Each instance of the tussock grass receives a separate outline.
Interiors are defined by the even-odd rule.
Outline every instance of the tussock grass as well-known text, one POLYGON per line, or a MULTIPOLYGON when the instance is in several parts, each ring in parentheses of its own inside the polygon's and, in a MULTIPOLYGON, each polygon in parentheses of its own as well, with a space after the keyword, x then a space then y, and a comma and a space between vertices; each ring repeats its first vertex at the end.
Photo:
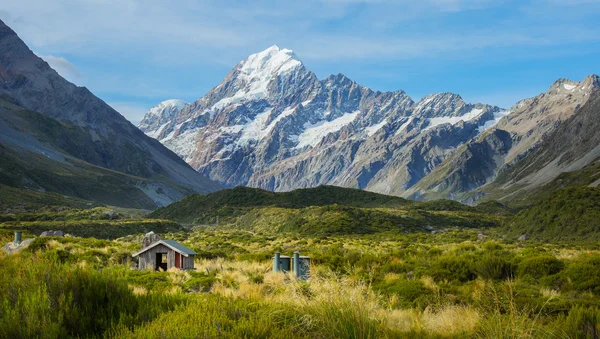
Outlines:
POLYGON ((29 249, 16 256, 0 255, 0 289, 8 292, 0 295, 0 323, 10 337, 205 338, 219 337, 330 338, 593 338, 598 329, 600 300, 600 255, 592 248, 476 240, 476 231, 451 231, 434 235, 414 234, 302 238, 296 234, 284 236, 235 231, 197 230, 191 233, 176 232, 165 236, 180 241, 204 254, 197 258, 195 271, 170 270, 166 272, 130 270, 130 255, 139 248, 137 235, 114 241, 85 238, 48 238, 35 241, 29 249), (272 272, 271 254, 275 251, 290 252, 295 250, 311 255, 312 263, 310 281, 301 281, 289 274, 272 272))

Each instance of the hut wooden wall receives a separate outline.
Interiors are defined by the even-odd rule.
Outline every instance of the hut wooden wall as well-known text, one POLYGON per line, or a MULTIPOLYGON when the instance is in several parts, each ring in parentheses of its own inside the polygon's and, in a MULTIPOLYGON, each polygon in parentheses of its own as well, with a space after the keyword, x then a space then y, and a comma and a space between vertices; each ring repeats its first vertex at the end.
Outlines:
POLYGON ((194 269, 194 255, 189 255, 188 257, 182 256, 183 262, 182 270, 183 269, 194 269))
POLYGON ((144 252, 139 255, 139 269, 150 269, 154 270, 156 267, 156 253, 167 253, 167 267, 170 268, 175 266, 175 251, 161 244, 160 244, 144 252))

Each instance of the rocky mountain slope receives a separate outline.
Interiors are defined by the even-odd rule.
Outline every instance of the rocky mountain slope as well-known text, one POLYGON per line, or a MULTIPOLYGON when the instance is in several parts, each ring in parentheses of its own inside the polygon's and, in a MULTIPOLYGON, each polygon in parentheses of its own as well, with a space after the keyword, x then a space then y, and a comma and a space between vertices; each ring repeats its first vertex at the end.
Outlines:
POLYGON ((130 205, 150 207, 167 204, 193 192, 211 192, 217 190, 220 186, 196 172, 177 156, 155 140, 145 135, 116 111, 83 87, 78 87, 64 79, 44 61, 35 55, 11 29, 0 21, 0 141, 2 148, 0 169, 5 178, 3 185, 69 194, 110 203, 109 192, 116 194, 121 189, 131 191, 128 197, 136 201, 130 201, 123 196, 117 197, 117 201, 129 201, 130 205), (87 175, 98 178, 97 186, 85 186, 87 175), (33 174, 47 172, 44 180, 33 174), (106 190, 111 185, 115 185, 116 191, 106 190), (16 160, 24 162, 17 165, 16 160))
POLYGON ((600 113, 599 97, 600 79, 597 75, 592 75, 579 82, 562 79, 555 82, 546 93, 519 102, 509 110, 510 113, 493 128, 468 142, 444 162, 407 192, 407 196, 426 198, 450 197, 467 201, 474 201, 489 195, 496 199, 511 201, 525 197, 528 191, 532 191, 547 184, 564 172, 570 172, 581 169, 597 160, 600 155, 600 141, 596 135, 600 113))
MULTIPOLYGON (((503 190, 509 194, 526 183, 510 179, 518 173, 510 171, 524 160, 540 157, 541 152, 534 152, 570 119, 579 116, 579 125, 593 118, 593 111, 586 115, 578 114, 595 95, 599 84, 598 76, 592 75, 579 82, 563 79, 556 81, 547 92, 521 101, 506 111, 490 105, 465 103, 459 95, 448 93, 432 94, 415 103, 404 91, 376 92, 358 84, 340 74, 320 80, 306 68, 292 51, 273 46, 265 51, 252 55, 234 67, 222 82, 203 97, 175 113, 171 110, 161 115, 170 117, 157 124, 156 112, 169 104, 163 103, 150 111, 140 126, 143 131, 161 141, 202 174, 227 186, 247 185, 274 191, 284 191, 326 184, 354 188, 424 200, 443 198, 459 200, 470 203, 491 197, 502 198, 497 187, 502 179, 503 190)), ((565 171, 577 170, 590 163, 591 155, 576 163, 574 157, 558 166, 533 173, 528 182, 531 188, 546 184, 565 171)), ((581 150, 570 139, 577 138, 574 132, 566 132, 566 137, 558 141, 564 152, 577 153, 581 150)), ((591 153, 598 144, 594 138, 588 139, 591 153)))
POLYGON ((153 133, 149 133, 148 136, 155 138, 160 135, 161 131, 160 127, 166 124, 178 114, 187 104, 185 101, 174 99, 164 101, 153 107, 148 111, 138 126, 141 130, 154 131, 153 133))
POLYGON ((282 191, 325 184, 364 189, 382 193, 400 195, 426 175, 450 155, 455 149, 497 123, 505 113, 500 108, 482 104, 467 104, 456 94, 446 93, 432 94, 415 103, 404 91, 388 92, 373 91, 339 74, 320 80, 306 68, 292 51, 275 46, 253 55, 234 67, 222 82, 203 97, 187 106, 165 123, 156 125, 156 112, 164 103, 153 109, 139 125, 142 130, 158 139, 201 173, 227 186, 247 185, 277 191, 282 191))

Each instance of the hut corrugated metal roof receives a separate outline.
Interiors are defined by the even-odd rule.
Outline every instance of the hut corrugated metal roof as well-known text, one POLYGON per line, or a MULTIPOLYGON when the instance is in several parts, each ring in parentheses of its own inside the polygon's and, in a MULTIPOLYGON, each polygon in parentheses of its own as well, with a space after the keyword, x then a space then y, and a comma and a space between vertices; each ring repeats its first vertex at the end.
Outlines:
POLYGON ((181 244, 174 240, 161 240, 168 245, 169 245, 177 250, 182 253, 190 255, 197 255, 197 253, 196 252, 181 244))
POLYGON ((135 257, 144 252, 160 244, 164 245, 182 254, 187 257, 187 256, 192 255, 197 255, 197 253, 196 252, 181 244, 174 240, 160 240, 156 242, 155 242, 139 251, 133 254, 132 257, 135 257))

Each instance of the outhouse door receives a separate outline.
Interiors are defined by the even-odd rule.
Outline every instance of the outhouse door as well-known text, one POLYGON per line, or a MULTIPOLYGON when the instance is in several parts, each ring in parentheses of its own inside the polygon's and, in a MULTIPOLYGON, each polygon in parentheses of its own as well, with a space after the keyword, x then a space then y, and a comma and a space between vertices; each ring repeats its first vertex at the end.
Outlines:
POLYGON ((175 252, 175 266, 176 268, 180 268, 181 270, 181 254, 177 252, 175 252))

